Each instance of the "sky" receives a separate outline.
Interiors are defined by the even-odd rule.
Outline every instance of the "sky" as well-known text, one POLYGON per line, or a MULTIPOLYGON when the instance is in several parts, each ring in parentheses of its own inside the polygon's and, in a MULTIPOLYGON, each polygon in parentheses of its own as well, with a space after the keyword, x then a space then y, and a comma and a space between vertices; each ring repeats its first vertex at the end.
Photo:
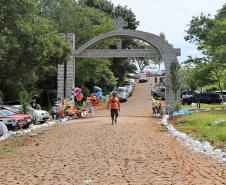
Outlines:
POLYGON ((140 25, 137 30, 139 30, 152 33, 158 35, 162 32, 166 34, 166 39, 176 48, 181 48, 181 57, 178 57, 179 62, 184 62, 187 58, 187 56, 192 56, 194 57, 202 55, 197 49, 195 44, 191 44, 185 41, 184 37, 186 34, 185 30, 189 28, 188 26, 193 16, 199 16, 202 12, 206 15, 208 14, 215 15, 220 8, 222 8, 223 4, 226 3, 226 0, 111 0, 114 5, 126 5, 134 12, 136 16, 138 21, 140 21, 140 25))

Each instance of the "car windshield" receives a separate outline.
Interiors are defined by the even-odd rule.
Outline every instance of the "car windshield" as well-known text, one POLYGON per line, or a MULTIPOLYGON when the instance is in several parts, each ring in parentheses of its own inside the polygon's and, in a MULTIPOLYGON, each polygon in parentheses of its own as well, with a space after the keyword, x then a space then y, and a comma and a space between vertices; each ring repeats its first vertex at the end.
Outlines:
POLYGON ((125 96, 126 93, 122 91, 121 92, 117 92, 117 95, 120 96, 125 96))
POLYGON ((126 91, 123 89, 119 89, 118 88, 117 93, 122 93, 126 91))
POLYGON ((0 110, 0 115, 5 116, 10 116, 16 114, 8 110, 0 110))
POLYGON ((145 78, 146 77, 145 73, 141 73, 140 76, 141 78, 145 78))

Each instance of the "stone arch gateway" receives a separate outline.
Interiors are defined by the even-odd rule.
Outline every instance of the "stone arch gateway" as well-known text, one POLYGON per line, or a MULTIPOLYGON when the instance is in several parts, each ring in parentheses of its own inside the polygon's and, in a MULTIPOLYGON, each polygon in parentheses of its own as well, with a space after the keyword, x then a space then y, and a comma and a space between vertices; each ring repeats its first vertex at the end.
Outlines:
MULTIPOLYGON (((160 37, 156 35, 149 33, 141 31, 133 30, 129 30, 119 29, 121 30, 110 31, 112 32, 105 33, 92 39, 86 43, 76 50, 74 50, 72 38, 67 40, 71 46, 72 51, 70 59, 80 58, 101 57, 110 58, 114 58, 121 57, 119 58, 147 57, 160 56, 163 60, 166 72, 166 105, 171 106, 172 107, 174 99, 174 94, 170 86, 171 82, 170 81, 170 64, 173 62, 178 62, 177 57, 180 53, 180 49, 175 49, 166 41, 160 37), (156 50, 142 49, 143 50, 135 49, 124 49, 105 50, 97 49, 99 50, 92 49, 88 49, 101 41, 112 38, 114 37, 130 37, 136 39, 141 40, 153 46, 156 50)), ((69 64, 67 68, 70 71, 66 72, 69 73, 67 81, 73 81, 74 67, 69 64), (73 78, 70 80, 68 80, 69 78, 73 78)), ((59 79, 59 71, 62 70, 62 65, 58 69, 58 90, 59 92, 59 86, 63 87, 59 79)), ((67 92, 72 84, 66 84, 67 88, 66 89, 67 92)), ((58 92, 58 95, 62 95, 62 93, 58 92)), ((65 93, 70 96, 70 92, 65 93)), ((71 60, 71 63, 74 63, 74 60, 71 60)), ((70 36, 73 37, 75 36, 70 36)))

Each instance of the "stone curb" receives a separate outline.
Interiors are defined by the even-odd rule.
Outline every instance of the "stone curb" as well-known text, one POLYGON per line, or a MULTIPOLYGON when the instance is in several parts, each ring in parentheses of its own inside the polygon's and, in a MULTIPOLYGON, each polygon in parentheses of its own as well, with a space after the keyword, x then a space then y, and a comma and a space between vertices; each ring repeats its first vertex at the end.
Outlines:
POLYGON ((182 141, 188 146, 193 149, 199 152, 203 153, 207 155, 211 155, 215 157, 217 159, 226 162, 226 153, 221 149, 214 149, 210 144, 208 141, 205 141, 201 142, 197 140, 195 140, 186 134, 177 130, 173 125, 169 124, 169 116, 167 115, 165 115, 162 120, 162 122, 163 126, 167 129, 170 134, 175 137, 182 141))

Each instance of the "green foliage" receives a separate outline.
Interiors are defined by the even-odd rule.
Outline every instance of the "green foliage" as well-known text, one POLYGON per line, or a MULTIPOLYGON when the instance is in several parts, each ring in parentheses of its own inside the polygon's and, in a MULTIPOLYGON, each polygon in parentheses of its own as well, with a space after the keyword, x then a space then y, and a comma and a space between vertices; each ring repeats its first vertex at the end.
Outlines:
MULTIPOLYGON (((22 0, 20 1, 12 0, 0 1, 1 10, 0 13, 0 42, 1 46, 0 51, 0 84, 6 100, 11 99, 24 98, 26 94, 23 89, 30 92, 35 91, 40 92, 45 92, 52 95, 55 93, 57 80, 57 65, 65 61, 70 51, 70 49, 59 33, 74 33, 76 36, 76 49, 95 36, 114 30, 113 22, 113 18, 121 17, 125 20, 129 22, 128 28, 135 29, 139 24, 134 13, 126 7, 114 6, 111 1, 105 0, 82 0, 78 1, 70 0, 22 0)), ((87 93, 92 87, 92 85, 103 85, 103 90, 107 91, 118 82, 117 80, 122 81, 126 72, 134 71, 135 67, 128 60, 122 59, 109 60, 95 59, 85 59, 80 61, 76 61, 76 84, 80 85, 87 93)), ((114 48, 116 45, 116 39, 110 39, 97 44, 92 48, 114 48)), ((130 39, 123 41, 123 47, 126 48, 132 43, 130 39)))
POLYGON ((112 89, 115 84, 116 86, 117 80, 114 75, 110 69, 111 61, 110 61, 106 59, 83 59, 76 62, 76 86, 80 86, 84 89, 88 88, 86 93, 88 93, 88 89, 92 90, 93 86, 97 85, 102 88, 104 92, 108 92, 107 91, 112 89))
POLYGON ((22 106, 21 109, 21 113, 27 114, 28 112, 29 114, 29 108, 28 110, 29 103, 30 103, 32 99, 36 94, 27 92, 24 88, 23 90, 20 91, 20 96, 19 94, 20 100, 20 102, 22 106))
POLYGON ((114 11, 114 5, 111 1, 105 0, 79 0, 79 2, 78 0, 79 4, 95 8, 100 10, 110 15, 113 15, 114 11))
MULTIPOLYGON (((222 104, 207 104, 201 103, 200 106, 201 109, 210 109, 221 108, 223 108, 221 109, 226 108, 226 105, 222 104)), ((190 105, 182 105, 182 108, 185 109, 189 109, 194 108, 190 105)))
POLYGON ((187 30, 187 34, 185 40, 196 43, 205 56, 201 58, 194 59, 190 58, 186 61, 186 64, 191 64, 189 68, 187 69, 186 74, 186 82, 188 86, 192 86, 193 89, 199 88, 201 89, 207 86, 211 85, 215 85, 220 90, 226 87, 226 64, 225 66, 226 60, 226 12, 226 3, 218 12, 214 18, 202 14, 198 17, 194 17, 191 21, 189 29, 187 30))
POLYGON ((189 29, 187 31, 187 35, 185 36, 185 40, 192 42, 197 43, 199 49, 213 61, 218 61, 222 63, 225 63, 226 55, 226 13, 225 15, 226 9, 226 3, 218 12, 214 19, 209 16, 210 15, 206 16, 202 14, 198 17, 194 17, 191 21, 189 29))
POLYGON ((23 1, 9 0, 11 1, 0 2, 2 9, 0 15, 1 26, 0 33, 0 44, 4 43, 1 48, 0 57, 0 80, 1 88, 5 95, 5 99, 14 98, 18 98, 18 93, 21 89, 21 87, 28 88, 34 88, 34 84, 38 81, 39 77, 37 73, 40 66, 48 66, 54 63, 60 63, 65 60, 69 51, 69 48, 62 38, 61 38, 52 21, 46 19, 40 16, 37 5, 35 0, 21 0, 23 1))
POLYGON ((94 8, 86 7, 88 6, 83 7, 79 5, 79 4, 72 0, 64 0, 66 1, 58 0, 53 1, 40 0, 40 5, 44 11, 41 12, 43 16, 48 15, 48 18, 52 19, 59 28, 59 32, 68 33, 74 33, 76 36, 76 48, 80 46, 95 36, 110 31, 114 29, 112 21, 110 17, 100 10, 94 8))
POLYGON ((225 82, 226 69, 224 64, 220 62, 213 61, 209 61, 198 59, 194 59, 190 58, 184 63, 186 64, 184 69, 183 70, 183 83, 184 85, 192 90, 199 90, 201 91, 211 85, 212 86, 216 86, 218 90, 219 89, 221 90, 224 88, 225 82))
POLYGON ((213 111, 211 112, 201 112, 193 113, 192 115, 188 115, 178 118, 176 128, 181 131, 186 133, 197 139, 202 140, 207 140, 212 143, 217 147, 222 147, 226 150, 226 116, 225 112, 218 111, 213 111), (210 124, 217 120, 225 120, 225 121, 219 124, 210 124))

